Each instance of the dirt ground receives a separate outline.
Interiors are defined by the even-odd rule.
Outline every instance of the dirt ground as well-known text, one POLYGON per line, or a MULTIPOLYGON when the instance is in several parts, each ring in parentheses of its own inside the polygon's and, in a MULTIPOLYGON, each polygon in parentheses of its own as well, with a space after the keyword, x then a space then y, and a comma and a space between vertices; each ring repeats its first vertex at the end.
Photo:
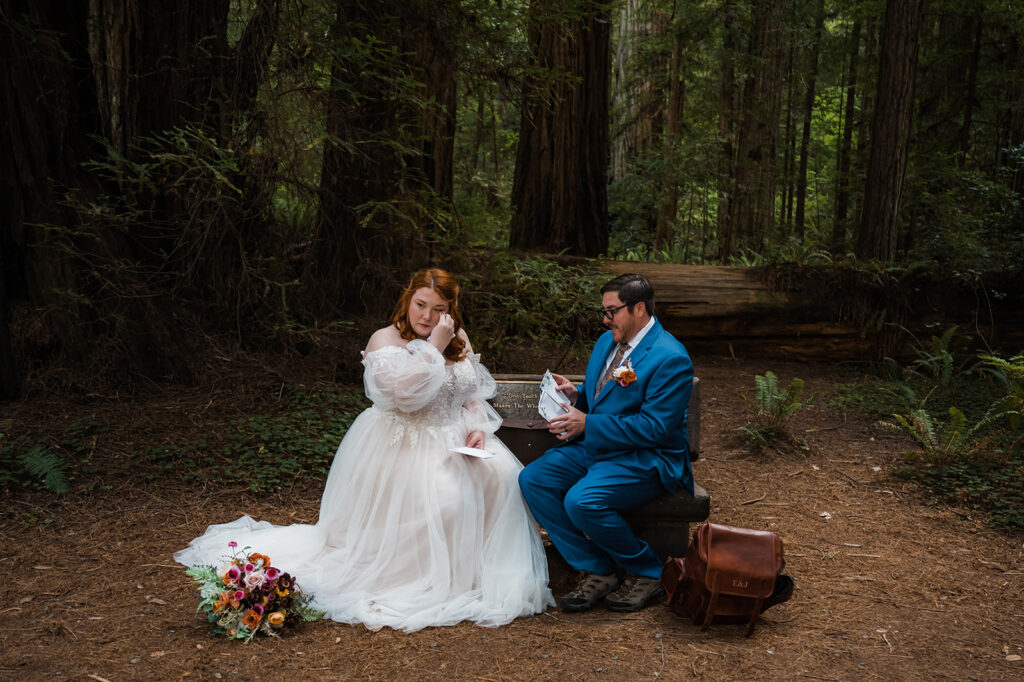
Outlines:
MULTIPOLYGON (((640 679, 987 680, 1024 679, 1024 537, 992 530, 972 511, 927 505, 925 497, 889 473, 907 444, 857 415, 841 413, 820 400, 796 415, 791 431, 808 446, 767 454, 753 453, 736 435, 749 413, 741 395, 752 393, 752 376, 772 368, 784 384, 797 375, 815 392, 856 378, 831 366, 700 357, 696 368, 704 383, 703 456, 695 466, 696 478, 712 496, 712 521, 779 532, 784 540, 787 572, 797 583, 792 601, 767 611, 752 636, 745 639, 740 626, 717 626, 704 632, 658 603, 636 614, 620 615, 600 609, 576 616, 553 610, 494 629, 466 624, 406 633, 322 622, 305 624, 280 639, 261 638, 248 645, 211 638, 205 620, 195 613, 194 587, 170 555, 211 524, 248 514, 277 523, 315 520, 321 484, 311 480, 272 496, 255 496, 242 489, 182 485, 171 480, 143 484, 124 473, 110 474, 111 490, 62 496, 6 494, 0 524, 0 570, 4 575, 0 619, 0 678, 99 680, 196 678, 225 680, 272 679, 640 679)), ((263 380, 218 381, 211 386, 160 390, 147 397, 92 396, 88 401, 33 400, 0 406, 10 418, 43 422, 90 414, 116 425, 147 415, 165 443, 251 410, 276 381, 271 370, 263 380)), ((155 442, 138 442, 129 429, 112 429, 97 441, 97 461, 116 469, 155 442)), ((551 558, 556 595, 570 578, 560 561, 551 558)))

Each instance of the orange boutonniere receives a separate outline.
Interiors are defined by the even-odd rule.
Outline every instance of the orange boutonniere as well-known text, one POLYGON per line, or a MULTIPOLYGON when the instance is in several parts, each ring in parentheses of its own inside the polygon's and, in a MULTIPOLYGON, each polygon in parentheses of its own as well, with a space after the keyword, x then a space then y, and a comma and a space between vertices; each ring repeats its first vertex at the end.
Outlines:
POLYGON ((624 388, 638 379, 628 358, 625 363, 614 370, 611 377, 624 388))

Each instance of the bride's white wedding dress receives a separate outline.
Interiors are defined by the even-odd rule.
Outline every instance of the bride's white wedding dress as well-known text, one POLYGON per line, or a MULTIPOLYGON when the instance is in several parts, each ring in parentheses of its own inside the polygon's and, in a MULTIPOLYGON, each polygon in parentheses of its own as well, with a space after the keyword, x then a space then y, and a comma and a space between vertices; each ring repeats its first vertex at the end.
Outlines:
POLYGON ((450 365, 431 344, 414 339, 406 348, 388 346, 364 355, 365 392, 374 404, 356 419, 338 449, 327 480, 316 525, 275 526, 245 516, 233 522, 213 526, 173 558, 186 565, 222 564, 231 540, 270 556, 273 566, 291 573, 305 593, 315 594, 314 605, 339 622, 391 627, 408 631, 469 620, 488 627, 504 624, 520 616, 541 612, 554 603, 548 588, 547 562, 541 540, 519 492, 517 477, 521 464, 494 434, 502 420, 484 400, 494 395, 494 382, 475 354, 450 365), (486 460, 451 452, 475 429, 487 434, 485 448, 497 454, 486 460))

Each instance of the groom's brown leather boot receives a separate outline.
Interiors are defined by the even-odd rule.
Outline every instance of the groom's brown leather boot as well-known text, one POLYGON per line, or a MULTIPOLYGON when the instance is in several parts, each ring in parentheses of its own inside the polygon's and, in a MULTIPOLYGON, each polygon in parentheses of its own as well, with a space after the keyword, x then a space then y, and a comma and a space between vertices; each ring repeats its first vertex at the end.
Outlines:
POLYGON ((606 597, 605 604, 609 610, 619 612, 630 612, 637 611, 643 608, 653 599, 662 593, 663 589, 659 579, 628 574, 618 590, 606 597))
POLYGON ((592 609, 604 597, 615 590, 619 584, 619 580, 615 574, 603 576, 585 571, 581 571, 574 589, 562 597, 559 603, 560 609, 567 612, 580 612, 592 609))

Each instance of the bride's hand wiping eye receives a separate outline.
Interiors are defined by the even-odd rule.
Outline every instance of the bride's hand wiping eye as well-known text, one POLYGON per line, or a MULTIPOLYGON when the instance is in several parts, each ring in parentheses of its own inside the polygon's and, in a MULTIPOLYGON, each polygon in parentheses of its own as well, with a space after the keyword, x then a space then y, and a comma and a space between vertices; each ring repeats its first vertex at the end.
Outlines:
POLYGON ((429 337, 429 342, 443 352, 455 335, 454 330, 455 322, 451 315, 447 313, 440 313, 439 318, 429 337))

